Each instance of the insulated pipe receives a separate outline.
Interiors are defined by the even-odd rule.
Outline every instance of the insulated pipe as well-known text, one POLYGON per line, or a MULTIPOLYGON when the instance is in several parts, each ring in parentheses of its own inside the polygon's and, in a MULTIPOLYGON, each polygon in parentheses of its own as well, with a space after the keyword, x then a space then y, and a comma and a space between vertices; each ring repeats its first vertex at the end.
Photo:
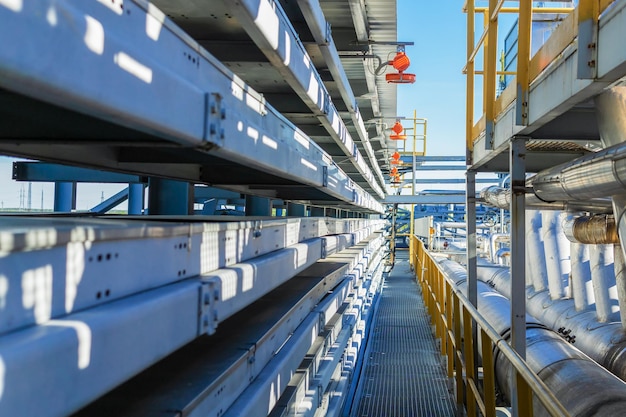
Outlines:
MULTIPOLYGON (((589 310, 581 312, 577 311, 572 299, 551 300, 547 291, 537 292, 527 286, 526 291, 527 309, 528 313, 550 328, 559 332, 579 349, 594 360, 620 378, 626 381, 626 334, 619 322, 601 323, 597 321, 595 311, 589 310)), ((500 293, 506 296, 510 296, 510 269, 493 265, 487 265, 483 264, 478 267, 478 279, 491 285, 500 293)))
POLYGON ((612 267, 613 261, 613 249, 612 245, 594 245, 589 248, 590 256, 591 276, 593 288, 597 318, 599 322, 607 322, 612 312, 612 306, 617 297, 616 291, 610 291, 614 286, 614 272, 612 267), (614 292, 613 298, 611 292, 614 292))
POLYGON ((311 31, 314 38, 318 45, 334 81, 335 81, 345 104, 350 114, 352 121, 369 159, 371 168, 377 176, 382 187, 385 187, 385 181, 381 170, 375 156, 353 92, 345 72, 331 34, 330 25, 326 20, 318 0, 297 0, 308 26, 311 31))
POLYGON ((622 325, 622 328, 626 330, 626 264, 624 261, 624 256, 622 250, 618 245, 614 245, 614 266, 616 283, 617 295, 619 305, 620 317, 622 325), (620 313, 624 311, 624 315, 620 313))
POLYGON ((542 219, 541 212, 534 210, 526 210, 526 248, 527 260, 533 260, 530 262, 527 261, 528 272, 526 280, 527 285, 533 285, 536 291, 542 291, 547 288, 548 276, 545 257, 543 247, 543 243, 540 239, 540 230, 542 223, 542 219))
POLYGON ((544 247, 545 259, 547 269, 548 283, 549 291, 552 299, 559 299, 563 297, 562 273, 558 250, 557 237, 557 233, 558 213, 551 211, 542 211, 542 224, 541 233, 544 247))
POLYGON ((549 202, 564 201, 575 201, 595 199, 624 193, 626 181, 626 143, 621 143, 602 150, 540 172, 532 179, 532 186, 536 195, 542 200, 549 202))
POLYGON ((589 290, 588 292, 587 286, 591 281, 591 273, 589 265, 589 254, 587 245, 572 241, 570 253, 571 271, 570 296, 573 298, 575 307, 577 311, 581 311, 586 310, 593 301, 588 298, 589 290))
MULTIPOLYGON (((530 367, 552 390, 563 405, 572 416, 596 417, 614 415, 621 415, 626 407, 626 384, 611 374, 551 330, 547 329, 531 317, 527 315, 526 344, 526 361, 530 367)), ((478 310, 493 327, 507 340, 510 333, 510 304, 507 299, 479 281, 478 292, 478 310)), ((497 382, 502 392, 509 396, 513 373, 513 369, 507 359, 496 350, 494 357, 497 382)), ((440 264, 446 276, 454 282, 462 292, 466 292, 467 275, 464 269, 453 261, 443 260, 440 264)), ((534 416, 550 416, 539 402, 534 401, 534 416)))
MULTIPOLYGON (((573 212, 580 211, 587 211, 595 213, 608 213, 612 212, 611 200, 607 198, 600 198, 584 200, 558 201, 550 202, 541 200, 534 193, 526 194, 526 208, 545 210, 557 210, 573 212)), ((507 210, 510 206, 510 189, 496 186, 490 186, 480 191, 481 198, 485 204, 498 208, 507 210)))
POLYGON ((563 221, 563 231, 566 237, 572 242, 577 242, 585 244, 619 244, 619 240, 614 216, 610 215, 597 215, 593 216, 582 216, 575 218, 568 218, 563 221))

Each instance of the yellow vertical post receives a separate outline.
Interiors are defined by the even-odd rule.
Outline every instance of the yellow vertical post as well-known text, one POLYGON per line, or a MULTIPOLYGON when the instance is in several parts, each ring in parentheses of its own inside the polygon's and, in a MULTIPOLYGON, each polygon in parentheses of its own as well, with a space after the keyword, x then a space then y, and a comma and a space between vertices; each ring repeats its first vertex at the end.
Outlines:
POLYGON ((487 83, 486 74, 489 63, 487 50, 488 50, 490 32, 489 34, 490 22, 489 16, 490 12, 489 8, 483 12, 483 32, 486 32, 486 35, 484 39, 483 46, 483 90, 482 111, 485 115, 487 111, 487 102, 488 98, 487 89, 487 83))
POLYGON ((488 32, 485 41, 485 66, 484 70, 485 74, 484 80, 485 84, 485 95, 484 99, 485 105, 485 145, 486 149, 493 149, 495 112, 497 63, 498 16, 497 9, 498 0, 489 0, 489 7, 487 28, 488 32))
POLYGON ((516 125, 528 125, 529 97, 529 86, 530 82, 529 77, 530 51, 532 14, 532 0, 520 0, 518 31, 518 49, 517 66, 516 85, 517 89, 516 112, 516 125))
POLYGON ((496 417, 495 378, 493 357, 492 344, 490 339, 486 332, 480 328, 482 351, 483 377, 484 403, 486 415, 484 417, 496 417))
POLYGON ((410 233, 409 246, 410 244, 409 251, 410 255, 409 260, 410 258, 411 265, 415 271, 414 253, 416 244, 414 241, 415 239, 414 232, 414 204, 411 204, 410 223, 410 233))
POLYGON ((448 331, 446 336, 448 344, 447 345, 447 374, 448 378, 452 378, 454 374, 454 343, 452 339, 453 330, 454 326, 453 306, 454 301, 453 296, 452 287, 450 283, 446 281, 446 286, 447 300, 446 307, 447 329, 448 331))
POLYGON ((529 417, 533 417, 533 406, 532 402, 533 398, 532 391, 527 382, 518 372, 515 372, 516 377, 516 381, 518 404, 518 412, 520 416, 529 417))
POLYGON ((464 343, 465 372, 466 376, 466 397, 467 401, 466 408, 468 417, 475 417, 477 413, 476 401, 473 390, 469 386, 469 381, 476 382, 475 376, 473 338, 473 320, 470 313, 462 306, 463 323, 464 343))
POLYGON ((455 349, 454 357, 456 384, 456 396, 457 410, 462 410, 464 394, 463 373, 462 361, 460 356, 462 351, 462 343, 461 318, 460 301, 459 299, 455 294, 453 302, 455 349))
POLYGON ((474 0, 467 0, 467 7, 467 71, 466 75, 467 79, 466 84, 466 141, 467 155, 468 163, 471 159, 471 152, 473 148, 474 100, 474 83, 475 79, 474 62, 471 57, 474 47, 474 26, 475 19, 474 4, 474 0))

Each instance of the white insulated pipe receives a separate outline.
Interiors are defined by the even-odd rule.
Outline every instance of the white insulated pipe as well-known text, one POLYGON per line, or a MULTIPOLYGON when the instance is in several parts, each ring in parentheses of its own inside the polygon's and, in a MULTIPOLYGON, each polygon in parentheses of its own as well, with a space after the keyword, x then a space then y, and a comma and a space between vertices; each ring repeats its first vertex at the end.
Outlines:
POLYGON ((570 296, 573 298, 575 307, 577 311, 585 311, 589 306, 595 302, 593 298, 593 292, 591 286, 591 272, 589 264, 589 252, 588 245, 576 242, 571 242, 571 269, 570 296))
POLYGON ((595 303, 596 314, 599 322, 608 322, 613 312, 618 312, 617 291, 615 287, 615 278, 613 268, 613 245, 594 245, 589 247, 591 274, 595 303))
POLYGON ((526 233, 525 231, 527 264, 528 271, 526 281, 527 285, 533 285, 535 291, 542 291, 546 289, 548 281, 548 276, 545 257, 542 243, 540 237, 540 230, 542 223, 542 219, 541 212, 534 210, 528 210, 525 212, 526 218, 526 233))
POLYGON ((558 213, 551 211, 543 211, 541 215, 542 219, 541 235, 543 242, 547 272, 548 284, 548 288, 552 299, 558 299, 562 298, 564 294, 562 280, 562 273, 559 251, 557 227, 558 222, 558 213))

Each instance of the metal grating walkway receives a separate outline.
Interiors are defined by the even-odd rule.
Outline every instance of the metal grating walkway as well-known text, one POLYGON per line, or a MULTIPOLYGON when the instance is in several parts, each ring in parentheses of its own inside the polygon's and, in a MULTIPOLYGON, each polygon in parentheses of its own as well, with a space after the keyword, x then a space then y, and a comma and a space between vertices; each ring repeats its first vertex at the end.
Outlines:
POLYGON ((386 281, 373 324, 373 330, 370 334, 364 367, 358 386, 351 417, 430 417, 435 416, 442 417, 455 415, 455 407, 447 386, 445 373, 443 369, 422 298, 409 265, 406 252, 400 252, 394 268, 386 281))

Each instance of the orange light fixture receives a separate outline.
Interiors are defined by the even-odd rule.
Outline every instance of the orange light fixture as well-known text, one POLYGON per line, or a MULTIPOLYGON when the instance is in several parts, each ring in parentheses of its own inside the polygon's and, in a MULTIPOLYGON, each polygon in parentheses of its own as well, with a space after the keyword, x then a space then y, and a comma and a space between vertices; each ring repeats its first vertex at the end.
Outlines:
POLYGON ((403 73, 410 65, 410 61, 408 57, 403 50, 398 50, 393 60, 392 60, 387 63, 395 68, 399 73, 392 73, 386 74, 386 81, 389 83, 399 83, 403 84, 410 83, 414 83, 416 79, 415 74, 403 73))
POLYGON ((398 161, 400 159, 400 155, 397 151, 392 154, 393 161, 394 160, 398 161))
POLYGON ((404 130, 402 125, 399 120, 394 125, 391 129, 395 134, 390 135, 389 139, 394 140, 406 140, 406 135, 401 134, 404 130))
POLYGON ((392 173, 390 174, 394 176, 398 175, 398 169, 395 167, 393 167, 390 172, 392 173))

